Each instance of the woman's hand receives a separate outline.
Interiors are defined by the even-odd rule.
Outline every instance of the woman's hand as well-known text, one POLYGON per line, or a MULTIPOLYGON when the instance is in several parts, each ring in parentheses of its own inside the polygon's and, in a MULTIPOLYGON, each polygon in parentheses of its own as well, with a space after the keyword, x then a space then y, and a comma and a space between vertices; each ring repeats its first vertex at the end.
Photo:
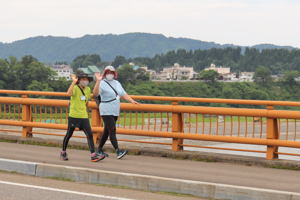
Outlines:
POLYGON ((97 81, 101 81, 102 80, 102 76, 100 72, 96 72, 95 75, 95 77, 97 81))
POLYGON ((140 103, 132 99, 131 103, 134 104, 140 104, 140 103))
POLYGON ((71 74, 72 81, 76 83, 78 80, 78 78, 75 74, 71 74))
POLYGON ((99 95, 100 81, 102 80, 102 76, 100 72, 97 72, 95 73, 96 83, 93 90, 93 94, 94 98, 98 96, 99 95))
POLYGON ((71 74, 72 81, 73 81, 71 85, 70 85, 68 90, 67 93, 70 97, 71 96, 73 95, 73 89, 76 84, 78 80, 78 78, 75 74, 71 74))

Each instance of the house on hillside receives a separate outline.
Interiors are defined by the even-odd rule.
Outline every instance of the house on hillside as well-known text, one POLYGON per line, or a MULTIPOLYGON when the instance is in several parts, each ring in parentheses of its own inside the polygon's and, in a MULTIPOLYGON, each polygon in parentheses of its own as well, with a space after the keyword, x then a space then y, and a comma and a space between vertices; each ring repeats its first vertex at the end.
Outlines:
POLYGON ((253 82, 254 80, 253 78, 255 73, 253 72, 241 72, 239 76, 239 81, 242 82, 253 82))
POLYGON ((85 68, 79 68, 77 69, 89 75, 93 75, 97 72, 101 72, 102 70, 96 66, 89 66, 85 68))
POLYGON ((71 80, 71 75, 73 72, 73 71, 70 65, 67 65, 63 64, 61 65, 54 65, 50 66, 53 71, 55 71, 57 75, 55 77, 54 75, 54 80, 58 80, 60 78, 65 78, 67 80, 71 80))
POLYGON ((196 78, 198 73, 195 72, 193 68, 193 67, 180 66, 178 63, 176 63, 172 66, 166 67, 158 74, 157 73, 156 79, 161 80, 191 80, 196 78))
POLYGON ((217 72, 221 75, 230 74, 230 67, 221 67, 223 66, 218 67, 214 64, 213 63, 210 65, 211 66, 204 69, 205 70, 213 70, 217 72))

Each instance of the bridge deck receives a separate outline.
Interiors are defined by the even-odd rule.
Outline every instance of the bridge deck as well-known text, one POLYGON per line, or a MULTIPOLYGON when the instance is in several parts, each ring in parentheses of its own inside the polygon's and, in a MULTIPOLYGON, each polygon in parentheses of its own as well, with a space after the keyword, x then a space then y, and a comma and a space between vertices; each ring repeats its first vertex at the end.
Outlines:
POLYGON ((248 166, 237 165, 225 163, 214 163, 183 160, 177 160, 146 156, 134 156, 128 155, 122 160, 117 160, 114 154, 110 154, 110 157, 98 163, 91 163, 89 160, 89 152, 87 151, 70 149, 68 152, 70 160, 66 162, 59 160, 60 148, 8 143, 0 142, 0 157, 4 158, 29 161, 50 163, 51 164, 66 165, 105 170, 115 171, 157 176, 184 179, 228 184, 260 188, 271 189, 295 192, 299 192, 300 182, 299 175, 299 171, 276 169, 248 166))

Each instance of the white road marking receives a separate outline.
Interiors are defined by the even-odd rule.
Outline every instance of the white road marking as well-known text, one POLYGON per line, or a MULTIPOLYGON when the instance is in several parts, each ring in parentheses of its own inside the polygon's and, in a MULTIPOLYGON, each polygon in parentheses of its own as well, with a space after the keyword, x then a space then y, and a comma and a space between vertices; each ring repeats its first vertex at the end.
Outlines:
POLYGON ((90 193, 80 192, 68 190, 59 189, 55 188, 39 186, 33 185, 23 184, 11 182, 4 181, 0 181, 0 184, 3 184, 17 186, 29 188, 31 188, 43 190, 58 192, 73 194, 85 196, 91 197, 104 198, 114 200, 135 200, 133 199, 124 198, 120 197, 116 197, 104 195, 92 194, 90 193))

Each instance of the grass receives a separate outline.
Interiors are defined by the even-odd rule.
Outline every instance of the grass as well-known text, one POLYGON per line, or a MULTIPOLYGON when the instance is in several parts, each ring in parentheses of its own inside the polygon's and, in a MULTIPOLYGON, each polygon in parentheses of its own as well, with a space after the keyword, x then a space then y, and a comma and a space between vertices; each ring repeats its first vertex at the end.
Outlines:
POLYGON ((280 169, 291 170, 300 171, 300 166, 290 166, 276 165, 272 165, 267 167, 270 167, 268 168, 280 169))
POLYGON ((48 177, 43 177, 45 178, 55 180, 69 182, 75 182, 73 179, 61 177, 53 176, 46 176, 48 177))
POLYGON ((15 174, 21 174, 18 172, 14 171, 10 171, 0 170, 0 173, 4 173, 15 174))

